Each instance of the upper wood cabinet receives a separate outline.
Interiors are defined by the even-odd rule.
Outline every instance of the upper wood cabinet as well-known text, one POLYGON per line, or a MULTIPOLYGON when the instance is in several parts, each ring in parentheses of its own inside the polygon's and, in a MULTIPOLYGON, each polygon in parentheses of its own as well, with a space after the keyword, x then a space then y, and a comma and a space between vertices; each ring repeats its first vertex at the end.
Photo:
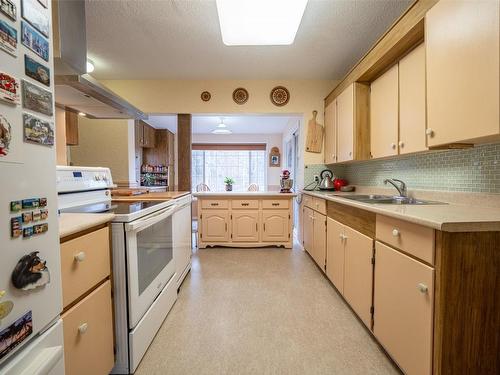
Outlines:
POLYGON ((71 146, 80 144, 79 143, 78 120, 78 115, 74 112, 66 110, 65 113, 65 117, 66 139, 66 145, 71 145, 71 146))
POLYGON ((331 164, 337 162, 337 101, 335 98, 331 103, 326 106, 324 115, 325 129, 325 135, 324 160, 325 164, 331 164))
POLYGON ((425 45, 421 44, 399 61, 399 153, 403 154, 417 152, 426 150, 426 110, 425 45))
POLYGON ((140 147, 147 148, 154 148, 156 143, 155 136, 155 129, 149 125, 142 121, 136 121, 135 126, 135 137, 136 145, 140 147))
POLYGON ((399 120, 399 89, 398 66, 397 64, 390 69, 377 79, 371 83, 370 111, 371 141, 371 156, 374 158, 396 155, 398 154, 399 120))
POLYGON ((369 124, 369 86, 356 82, 347 87, 336 99, 337 103, 337 161, 342 162, 354 160, 365 160, 369 158, 370 141, 369 124))
POLYGON ((432 147, 457 142, 482 142, 497 139, 500 132, 499 104, 500 100, 499 23, 499 1, 466 1, 440 1, 426 13, 426 53, 428 146, 432 147))
POLYGON ((374 293, 374 305, 375 317, 373 330, 376 337, 404 372, 409 375, 420 375, 431 374, 434 287, 434 269, 391 248, 376 241, 376 255, 374 293))

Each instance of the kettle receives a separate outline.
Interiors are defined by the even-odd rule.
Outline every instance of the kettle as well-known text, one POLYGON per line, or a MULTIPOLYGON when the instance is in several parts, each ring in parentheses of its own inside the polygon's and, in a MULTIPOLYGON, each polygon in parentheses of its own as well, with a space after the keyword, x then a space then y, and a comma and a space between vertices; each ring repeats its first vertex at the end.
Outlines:
POLYGON ((321 181, 319 185, 319 189, 322 190, 334 190, 334 181, 335 177, 332 171, 327 169, 324 169, 320 174, 321 181))

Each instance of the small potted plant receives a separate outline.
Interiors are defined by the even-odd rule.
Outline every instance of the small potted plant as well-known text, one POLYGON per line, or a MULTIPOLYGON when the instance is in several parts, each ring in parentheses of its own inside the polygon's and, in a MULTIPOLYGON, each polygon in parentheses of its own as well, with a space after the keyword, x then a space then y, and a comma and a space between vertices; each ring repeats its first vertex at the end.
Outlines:
POLYGON ((226 186, 225 185, 225 190, 228 191, 232 191, 232 187, 234 183, 234 179, 229 177, 225 177, 224 182, 226 186))

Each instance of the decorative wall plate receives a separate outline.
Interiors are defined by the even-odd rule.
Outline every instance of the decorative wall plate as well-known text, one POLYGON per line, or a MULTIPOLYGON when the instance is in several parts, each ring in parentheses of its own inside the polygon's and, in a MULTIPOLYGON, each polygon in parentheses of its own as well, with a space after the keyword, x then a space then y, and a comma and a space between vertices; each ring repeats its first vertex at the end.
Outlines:
POLYGON ((287 104, 289 102, 290 96, 288 89, 282 86, 277 86, 271 90, 270 97, 272 103, 277 106, 283 106, 287 104))
POLYGON ((203 91, 200 96, 202 101, 208 102, 211 98, 211 96, 210 92, 206 91, 203 91))
POLYGON ((243 88, 238 88, 233 91, 233 99, 237 104, 241 105, 247 102, 249 95, 247 90, 243 88))

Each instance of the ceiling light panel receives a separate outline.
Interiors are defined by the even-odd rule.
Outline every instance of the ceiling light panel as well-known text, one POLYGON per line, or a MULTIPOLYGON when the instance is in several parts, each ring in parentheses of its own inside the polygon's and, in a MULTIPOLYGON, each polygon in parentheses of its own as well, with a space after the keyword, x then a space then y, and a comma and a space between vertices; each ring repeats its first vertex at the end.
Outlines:
POLYGON ((289 45, 293 43, 305 9, 308 0, 217 0, 216 2, 223 42, 229 46, 260 45, 289 45))

